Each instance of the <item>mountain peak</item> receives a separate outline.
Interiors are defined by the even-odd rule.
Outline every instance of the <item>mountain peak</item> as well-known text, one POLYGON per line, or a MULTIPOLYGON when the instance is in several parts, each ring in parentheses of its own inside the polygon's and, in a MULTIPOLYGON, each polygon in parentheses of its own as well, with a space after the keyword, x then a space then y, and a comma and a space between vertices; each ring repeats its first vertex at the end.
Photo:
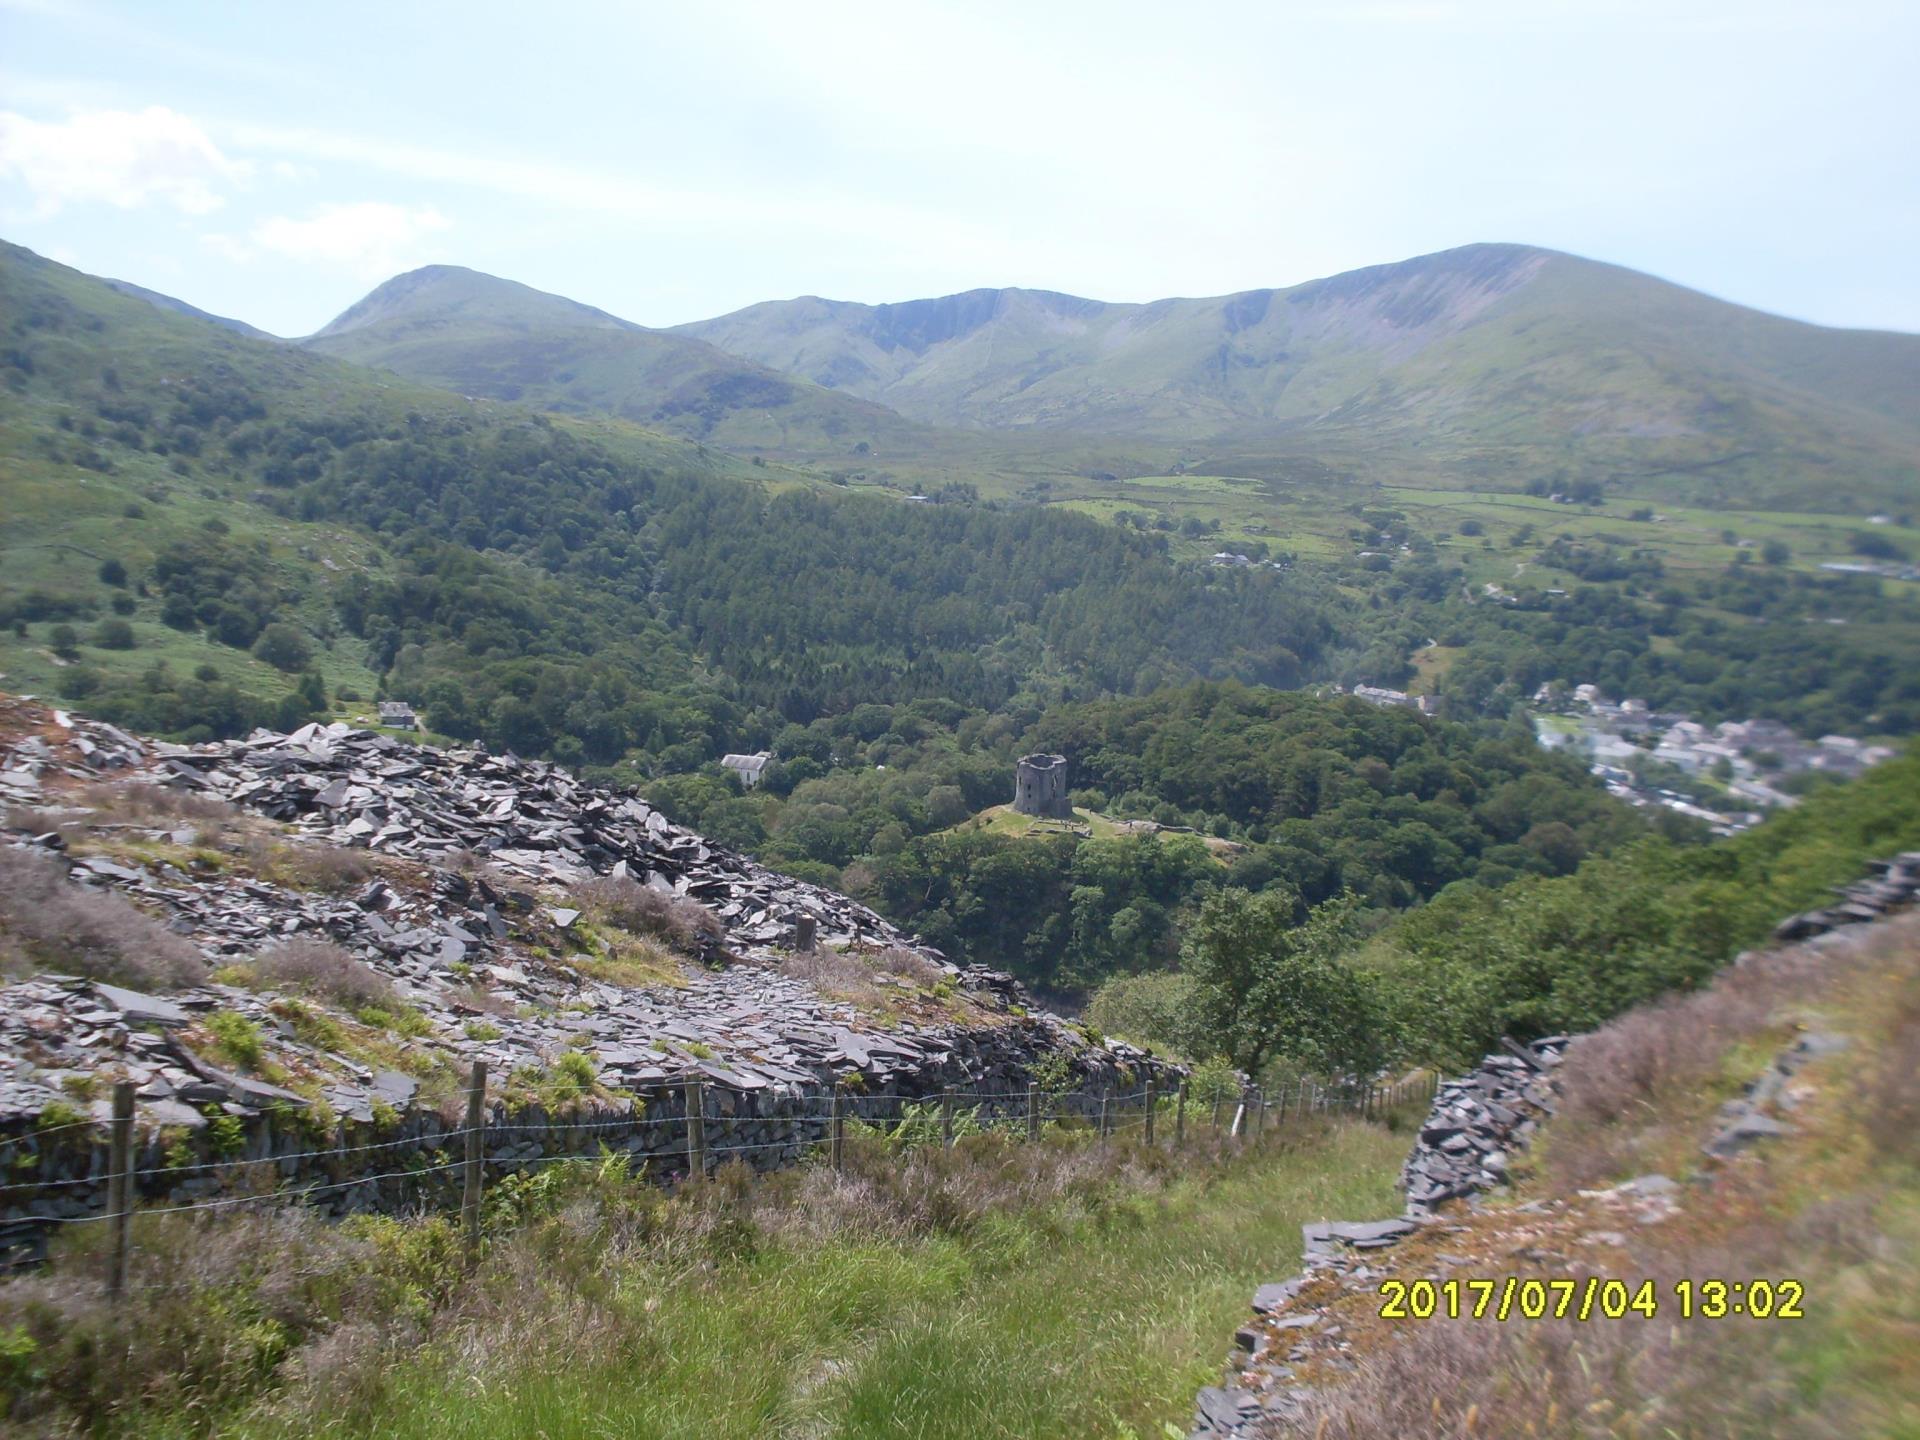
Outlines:
POLYGON ((413 330, 436 328, 454 322, 523 330, 533 326, 638 331, 643 328, 594 307, 460 265, 433 264, 400 274, 382 283, 309 339, 322 340, 377 326, 413 330))

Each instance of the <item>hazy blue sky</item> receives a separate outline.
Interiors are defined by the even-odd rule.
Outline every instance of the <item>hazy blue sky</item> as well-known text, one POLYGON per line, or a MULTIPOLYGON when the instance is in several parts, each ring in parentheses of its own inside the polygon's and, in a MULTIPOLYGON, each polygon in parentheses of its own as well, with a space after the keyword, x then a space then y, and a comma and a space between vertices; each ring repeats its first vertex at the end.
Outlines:
POLYGON ((1650 0, 1183 3, 741 4, 115 4, 0 0, 0 235, 87 270, 130 279, 285 334, 309 333, 386 275, 432 261, 462 263, 570 295, 646 324, 671 324, 798 293, 877 301, 1013 283, 1123 300, 1279 285, 1483 239, 1533 242, 1634 266, 1744 303, 1826 323, 1920 330, 1920 5, 1913 0, 1650 0))

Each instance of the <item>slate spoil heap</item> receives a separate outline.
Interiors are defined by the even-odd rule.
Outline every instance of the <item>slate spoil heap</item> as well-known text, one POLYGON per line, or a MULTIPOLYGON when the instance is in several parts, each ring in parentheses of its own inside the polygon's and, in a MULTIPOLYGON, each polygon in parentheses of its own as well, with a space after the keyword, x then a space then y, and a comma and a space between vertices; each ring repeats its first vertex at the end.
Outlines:
POLYGON ((558 766, 488 753, 482 748, 437 750, 337 724, 196 747, 155 746, 156 759, 173 783, 205 791, 337 844, 437 863, 464 851, 529 881, 569 885, 596 875, 624 876, 698 900, 715 912, 738 947, 790 941, 804 916, 814 920, 820 942, 908 947, 910 939, 868 908, 819 886, 784 877, 740 856, 713 847, 638 799, 583 784, 558 766))
MULTIPOLYGON (((0 697, 0 799, 8 802, 6 843, 42 854, 77 886, 120 894, 220 964, 246 964, 288 939, 321 939, 345 950, 387 987, 414 1027, 398 1039, 342 1009, 321 1026, 300 1023, 319 1003, 253 985, 207 983, 157 996, 81 979, 44 975, 0 988, 0 1243, 38 1248, 37 1224, 101 1211, 106 1160, 97 1129, 43 1135, 47 1113, 107 1118, 106 1079, 129 1078, 137 1087, 143 1197, 184 1204, 226 1184, 207 1134, 212 1116, 240 1120, 246 1139, 233 1161, 275 1161, 283 1184, 355 1174, 340 1150, 320 1161, 290 1159, 329 1146, 387 1145, 360 1168, 403 1169, 409 1150, 430 1151, 452 1122, 449 1099, 474 1059, 489 1065, 489 1157, 506 1163, 599 1146, 685 1164, 684 1077, 707 1081, 708 1145, 764 1168, 790 1162, 825 1135, 831 1089, 847 1080, 852 1113, 880 1119, 949 1086, 1012 1113, 1037 1062, 1064 1051, 1073 1080, 1060 1108, 1089 1112, 1102 1092, 1174 1072, 1131 1046, 1096 1042, 1033 1003, 1008 975, 950 963, 858 902, 712 846, 634 797, 583 784, 558 767, 474 748, 438 750, 335 724, 191 747, 143 741, 110 726, 0 697), (111 854, 69 854, 60 826, 89 816, 100 782, 153 782, 265 816, 276 843, 378 856, 379 875, 336 895, 191 862, 198 824, 166 815, 85 831, 125 842, 111 854), (590 928, 569 888, 608 875, 699 904, 710 914, 699 964, 644 986, 595 977, 576 944, 590 928), (538 1081, 568 1051, 592 1060, 594 1091, 559 1113, 542 1099, 538 1081), (218 1012, 245 1018, 265 1045, 263 1064, 221 1064, 206 1023, 218 1012), (791 973, 799 950, 856 970, 871 993, 860 1005, 791 973), (178 1166, 181 1135, 206 1152, 195 1170, 178 1166)), ((418 1186, 369 1184, 328 1193, 335 1211, 417 1202, 418 1186)))

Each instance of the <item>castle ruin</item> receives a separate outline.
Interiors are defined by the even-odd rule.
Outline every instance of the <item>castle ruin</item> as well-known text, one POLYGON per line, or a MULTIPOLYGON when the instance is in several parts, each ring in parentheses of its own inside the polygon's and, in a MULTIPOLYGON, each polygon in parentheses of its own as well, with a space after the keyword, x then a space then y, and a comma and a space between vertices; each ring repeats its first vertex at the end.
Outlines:
POLYGON ((1063 755, 1035 753, 1018 759, 1016 773, 1016 791, 1012 808, 1028 816, 1071 820, 1072 811, 1067 792, 1067 761, 1063 755))

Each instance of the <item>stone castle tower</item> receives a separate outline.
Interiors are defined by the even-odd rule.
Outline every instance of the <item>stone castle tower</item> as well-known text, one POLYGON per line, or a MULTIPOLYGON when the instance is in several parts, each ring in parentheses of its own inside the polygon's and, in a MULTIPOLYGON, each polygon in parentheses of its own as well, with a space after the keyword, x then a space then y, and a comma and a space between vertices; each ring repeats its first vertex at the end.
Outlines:
POLYGON ((1072 811, 1067 792, 1067 762, 1064 756, 1053 754, 1033 754, 1018 759, 1016 773, 1016 791, 1012 807, 1019 813, 1037 817, 1071 819, 1072 811))

